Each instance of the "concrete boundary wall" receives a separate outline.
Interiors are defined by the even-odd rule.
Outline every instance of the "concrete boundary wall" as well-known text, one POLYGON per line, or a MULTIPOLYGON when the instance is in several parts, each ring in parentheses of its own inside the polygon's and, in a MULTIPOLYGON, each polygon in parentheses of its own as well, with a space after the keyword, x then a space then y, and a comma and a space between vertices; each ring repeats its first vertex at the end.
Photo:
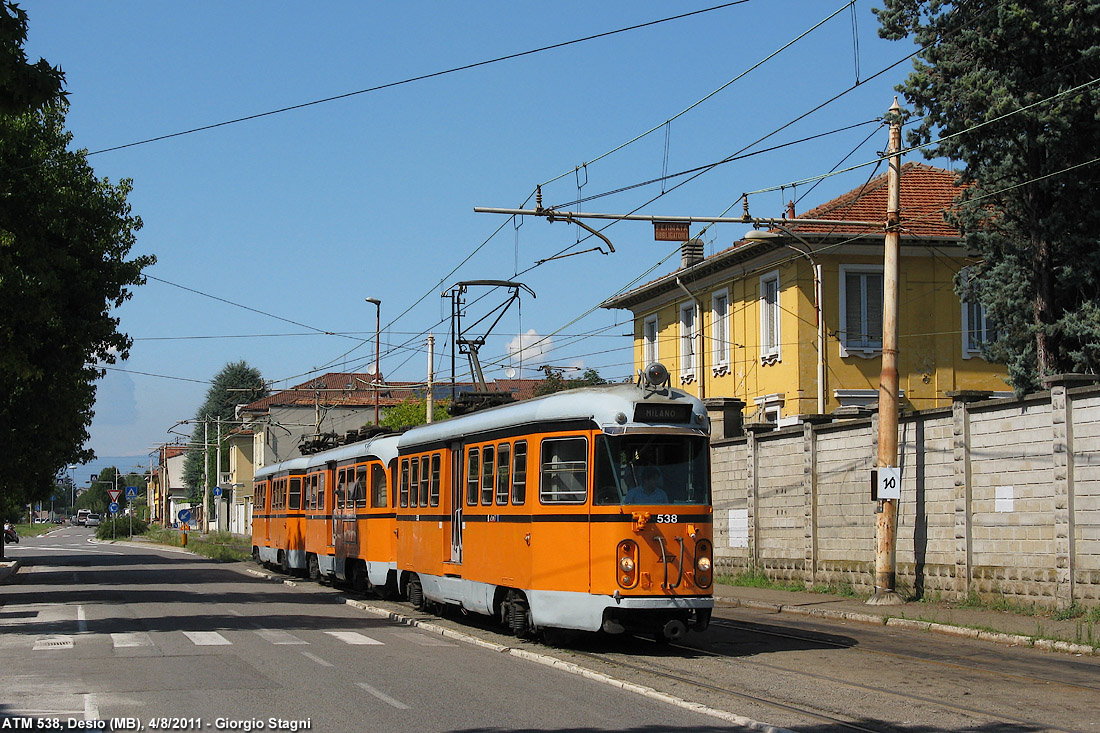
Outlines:
MULTIPOLYGON (((1027 398, 973 401, 974 395, 960 394, 949 408, 904 415, 899 426, 899 454, 903 477, 898 516, 896 566, 898 587, 902 592, 960 597, 975 593, 1059 607, 1100 604, 1100 386, 1072 387, 1062 384, 1027 398)), ((712 439, 716 567, 725 574, 755 568, 776 579, 813 584, 848 583, 862 592, 873 592, 875 505, 870 499, 870 473, 877 451, 877 415, 762 432, 756 428, 739 437, 712 439)))

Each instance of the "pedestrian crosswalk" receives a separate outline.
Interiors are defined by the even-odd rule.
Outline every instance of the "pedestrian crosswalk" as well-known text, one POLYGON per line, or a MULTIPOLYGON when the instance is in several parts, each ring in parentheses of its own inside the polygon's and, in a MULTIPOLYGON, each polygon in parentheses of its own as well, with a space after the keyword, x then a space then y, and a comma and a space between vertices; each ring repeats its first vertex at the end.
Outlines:
POLYGON ((99 646, 107 639, 113 649, 141 649, 175 644, 173 637, 177 634, 195 647, 208 647, 229 646, 246 641, 248 637, 257 638, 275 646, 298 645, 305 646, 323 644, 325 640, 333 640, 349 646, 381 646, 395 641, 415 644, 421 646, 457 646, 452 642, 431 634, 406 631, 388 634, 389 642, 356 631, 344 630, 310 632, 317 637, 311 641, 285 630, 260 628, 249 630, 223 631, 184 630, 177 632, 158 632, 156 642, 149 632, 118 632, 106 634, 90 633, 10 636, 2 646, 6 648, 16 645, 20 639, 35 651, 58 651, 99 646))
MULTIPOLYGON (((207 653, 216 652, 217 648, 245 644, 265 643, 274 646, 295 646, 321 648, 333 645, 359 647, 392 644, 414 644, 420 646, 458 646, 445 637, 425 631, 411 630, 403 626, 381 626, 373 630, 371 635, 353 629, 269 628, 262 625, 262 619, 254 620, 240 615, 240 624, 226 628, 206 629, 97 631, 96 622, 83 605, 35 604, 23 606, 7 605, 0 614, 0 657, 23 649, 45 654, 79 653, 83 650, 112 650, 123 656, 178 652, 189 647, 206 649, 207 653)), ((277 618, 267 620, 270 626, 279 626, 277 618)), ((307 658, 314 658, 303 650, 307 658)))

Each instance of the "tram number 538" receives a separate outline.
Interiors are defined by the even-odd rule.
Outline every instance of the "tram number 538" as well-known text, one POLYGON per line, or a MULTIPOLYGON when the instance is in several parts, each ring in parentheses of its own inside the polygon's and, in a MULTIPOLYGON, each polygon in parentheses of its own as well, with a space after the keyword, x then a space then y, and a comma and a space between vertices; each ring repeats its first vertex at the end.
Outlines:
POLYGON ((656 523, 678 523, 678 515, 674 514, 658 514, 656 518, 656 523))

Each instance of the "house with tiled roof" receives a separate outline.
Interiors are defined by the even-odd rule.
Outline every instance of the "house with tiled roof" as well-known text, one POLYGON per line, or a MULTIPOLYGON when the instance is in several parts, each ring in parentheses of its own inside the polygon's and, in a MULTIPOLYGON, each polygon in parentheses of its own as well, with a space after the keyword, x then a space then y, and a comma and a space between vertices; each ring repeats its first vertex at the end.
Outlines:
MULTIPOLYGON (((302 448, 318 436, 328 434, 343 438, 350 432, 375 424, 375 407, 377 394, 378 420, 384 418, 387 410, 409 400, 422 400, 427 392, 426 382, 391 382, 371 374, 359 373, 328 373, 238 408, 238 416, 248 424, 252 434, 252 469, 257 470, 266 465, 303 455, 302 448)), ((540 380, 510 379, 489 383, 489 390, 509 394, 515 399, 526 399, 532 396, 540 380)), ((451 399, 452 383, 436 382, 433 386, 433 400, 439 401, 451 399)), ((457 392, 470 392, 477 388, 469 382, 454 385, 457 392)))
MULTIPOLYGON (((862 408, 876 402, 881 365, 884 228, 842 222, 886 222, 888 176, 884 174, 823 205, 796 215, 792 203, 784 216, 792 223, 750 232, 729 248, 704 258, 698 242, 687 242, 679 270, 603 302, 602 308, 631 310, 634 317, 634 362, 638 368, 657 360, 669 368, 674 384, 704 398, 731 398, 744 401, 747 419, 789 425, 803 416, 832 413, 841 408, 862 408)), ((956 296, 955 277, 975 261, 946 217, 958 192, 953 172, 919 163, 906 163, 901 170, 899 373, 902 406, 915 410, 949 406, 952 392, 972 390, 1008 395, 1004 367, 982 358, 982 344, 994 334, 981 306, 956 296)))

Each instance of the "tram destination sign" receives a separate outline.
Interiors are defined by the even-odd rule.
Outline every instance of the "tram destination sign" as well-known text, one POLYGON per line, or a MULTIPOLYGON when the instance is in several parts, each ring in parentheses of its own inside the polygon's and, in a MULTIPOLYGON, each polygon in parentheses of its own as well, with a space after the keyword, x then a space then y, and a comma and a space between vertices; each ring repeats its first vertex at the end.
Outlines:
POLYGON ((692 415, 692 408, 690 404, 636 403, 635 408, 634 421, 639 422, 690 423, 692 415))

